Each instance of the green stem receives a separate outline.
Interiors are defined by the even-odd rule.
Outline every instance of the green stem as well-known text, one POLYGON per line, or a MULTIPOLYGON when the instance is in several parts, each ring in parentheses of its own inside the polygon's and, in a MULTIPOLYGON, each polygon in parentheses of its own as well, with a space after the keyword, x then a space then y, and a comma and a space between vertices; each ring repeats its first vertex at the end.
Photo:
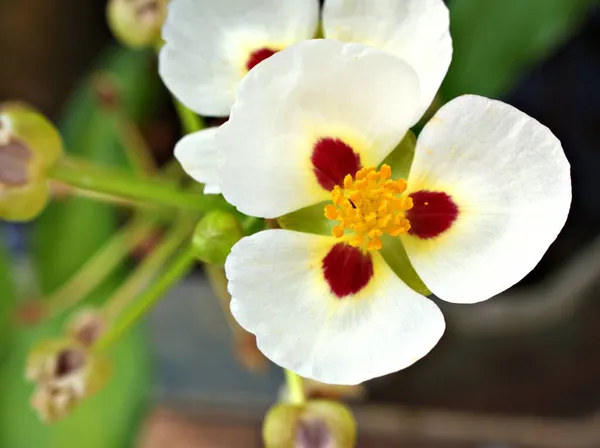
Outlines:
POLYGON ((179 100, 174 99, 174 104, 179 117, 182 128, 184 134, 188 134, 196 132, 203 129, 205 125, 203 118, 201 117, 178 101, 179 100))
POLYGON ((223 199, 216 195, 205 195, 183 190, 173 183, 155 178, 140 177, 133 174, 93 164, 87 161, 65 158, 57 163, 47 175, 52 179, 61 181, 75 187, 134 200, 148 202, 167 207, 175 207, 191 211, 202 212, 217 208, 225 209, 230 208, 223 199))
POLYGON ((127 257, 131 250, 143 241, 152 231, 155 219, 140 217, 127 224, 100 249, 94 255, 71 279, 47 298, 50 315, 58 315, 76 304, 99 286, 108 275, 127 257))
POLYGON ((149 176, 157 174, 158 169, 156 163, 148 146, 139 128, 124 112, 114 114, 113 120, 117 136, 126 153, 132 164, 140 174, 149 176))
POLYGON ((292 404, 300 405, 305 403, 306 399, 304 391, 303 378, 290 370, 284 369, 286 379, 286 383, 288 391, 289 402, 292 404))
POLYGON ((125 311, 122 317, 97 343, 95 347, 96 350, 104 350, 110 346, 115 342, 127 331, 137 323, 163 296, 169 290, 183 277, 189 272, 195 263, 195 259, 190 249, 185 249, 176 255, 175 259, 168 265, 162 275, 151 284, 142 295, 138 296, 134 304, 125 311))
POLYGON ((168 231, 162 240, 146 258, 141 263, 132 274, 110 299, 107 306, 106 311, 111 318, 115 318, 127 305, 132 300, 159 274, 163 266, 178 248, 189 238, 191 227, 187 221, 180 221, 168 231))

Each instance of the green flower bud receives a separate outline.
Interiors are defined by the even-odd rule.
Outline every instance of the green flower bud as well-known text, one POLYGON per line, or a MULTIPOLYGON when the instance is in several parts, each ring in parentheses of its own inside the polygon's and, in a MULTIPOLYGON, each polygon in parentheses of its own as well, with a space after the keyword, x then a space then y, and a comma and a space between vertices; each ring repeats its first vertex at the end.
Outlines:
POLYGON ((153 47, 160 43, 161 39, 161 30, 167 14, 167 6, 170 0, 110 0, 107 9, 107 13, 108 23, 115 37, 122 43, 127 46, 136 48, 143 47, 153 47))
POLYGON ((35 383, 36 387, 31 399, 31 404, 38 412, 42 420, 48 422, 54 422, 66 416, 82 401, 102 388, 109 377, 110 367, 108 360, 98 353, 93 353, 84 345, 70 338, 44 341, 36 346, 31 352, 27 360, 26 375, 27 379, 35 383))
POLYGON ((234 244, 243 237, 243 232, 240 224, 236 217, 232 214, 224 211, 214 210, 205 215, 197 225, 194 234, 192 243, 193 251, 198 259, 208 264, 223 265, 234 244))
POLYGON ((356 440, 356 424, 350 410, 341 403, 323 400, 313 400, 302 405, 282 404, 276 405, 268 412, 263 425, 263 438, 266 448, 351 448, 355 446, 356 440))
POLYGON ((0 219, 15 221, 26 221, 32 219, 42 211, 48 200, 48 187, 46 181, 46 172, 63 155, 63 146, 61 137, 57 130, 46 118, 33 108, 21 103, 11 102, 0 105, 0 219))

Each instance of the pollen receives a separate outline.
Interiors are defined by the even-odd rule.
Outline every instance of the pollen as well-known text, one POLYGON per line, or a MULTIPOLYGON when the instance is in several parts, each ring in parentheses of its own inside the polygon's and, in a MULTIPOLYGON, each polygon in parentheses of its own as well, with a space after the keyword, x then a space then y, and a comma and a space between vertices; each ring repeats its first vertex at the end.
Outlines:
POLYGON ((350 175, 345 176, 342 186, 335 186, 331 192, 332 204, 325 206, 325 217, 340 222, 331 231, 336 238, 349 237, 349 245, 368 251, 373 251, 381 249, 382 245, 381 237, 386 234, 397 236, 408 231, 411 225, 403 213, 413 207, 412 199, 404 194, 407 182, 403 179, 391 180, 391 168, 387 165, 382 165, 379 171, 372 167, 360 169, 354 176, 350 175))

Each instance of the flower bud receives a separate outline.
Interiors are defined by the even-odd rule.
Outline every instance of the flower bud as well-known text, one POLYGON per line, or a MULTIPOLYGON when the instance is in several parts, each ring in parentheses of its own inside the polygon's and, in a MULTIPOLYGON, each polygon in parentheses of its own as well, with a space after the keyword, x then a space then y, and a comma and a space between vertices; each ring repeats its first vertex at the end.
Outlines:
POLYGON ((108 378, 110 370, 108 360, 101 355, 90 351, 82 344, 69 338, 54 340, 42 342, 32 350, 27 361, 26 374, 27 379, 35 383, 36 387, 31 399, 31 404, 38 412, 43 421, 50 422, 56 421, 67 415, 82 401, 99 390, 105 383, 108 378))
POLYGON ((46 171, 63 155, 63 145, 60 135, 54 126, 42 115, 38 111, 27 105, 15 102, 0 104, 0 219, 15 221, 27 221, 38 215, 43 209, 48 199, 48 188, 46 180, 46 171))
POLYGON ((107 9, 107 13, 108 23, 115 37, 124 45, 136 48, 139 47, 151 47, 155 46, 160 42, 161 36, 161 29, 166 17, 168 0, 110 0, 107 9))
POLYGON ((214 210, 205 215, 197 225, 193 237, 192 246, 195 254, 198 259, 206 263, 218 265, 223 265, 234 244, 244 236, 239 222, 233 214, 224 211, 214 210))
POLYGON ((353 416, 347 407, 337 402, 322 400, 313 400, 302 405, 282 404, 276 405, 268 412, 263 425, 263 440, 267 448, 351 448, 355 446, 356 440, 356 426, 353 416))

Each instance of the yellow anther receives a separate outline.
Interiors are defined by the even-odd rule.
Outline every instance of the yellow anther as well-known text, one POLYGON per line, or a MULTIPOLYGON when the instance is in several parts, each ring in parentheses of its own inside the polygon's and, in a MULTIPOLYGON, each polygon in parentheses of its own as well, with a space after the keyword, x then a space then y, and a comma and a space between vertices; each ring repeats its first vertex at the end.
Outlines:
POLYGON ((382 243, 380 239, 376 238, 375 238, 371 240, 368 245, 368 250, 372 251, 376 250, 380 250, 382 247, 382 243))
POLYGON ((391 176, 391 167, 390 169, 389 165, 383 165, 380 170, 379 172, 382 180, 386 180, 390 178, 391 176))
POLYGON ((340 238, 344 233, 344 231, 342 227, 341 226, 338 226, 334 227, 332 232, 333 234, 336 238, 340 238))
POLYGON ((347 189, 353 188, 354 184, 354 181, 351 175, 346 175, 344 179, 344 188, 347 189))
POLYGON ((405 192, 407 184, 404 179, 391 180, 391 168, 387 165, 382 165, 379 171, 371 167, 363 168, 356 173, 354 177, 348 175, 344 178, 343 187, 337 186, 331 191, 332 204, 325 206, 325 215, 328 219, 336 220, 340 223, 333 228, 332 234, 339 239, 346 234, 350 236, 349 244, 370 251, 380 250, 382 246, 381 237, 386 234, 397 236, 408 231, 411 227, 409 222, 405 217, 403 213, 413 207, 412 198, 401 195, 405 192))
POLYGON ((337 208, 333 205, 329 205, 325 207, 325 217, 332 220, 336 219, 338 217, 338 213, 337 208))

